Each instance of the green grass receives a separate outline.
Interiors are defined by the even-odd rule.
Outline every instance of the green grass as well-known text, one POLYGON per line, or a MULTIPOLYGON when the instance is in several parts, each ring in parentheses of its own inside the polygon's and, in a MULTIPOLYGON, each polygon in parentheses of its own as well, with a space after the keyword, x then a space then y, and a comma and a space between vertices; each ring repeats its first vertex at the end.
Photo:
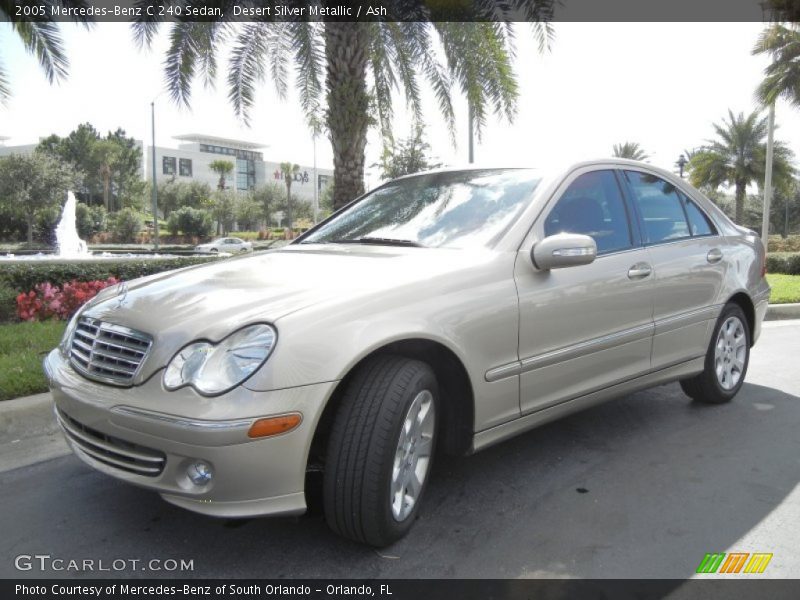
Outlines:
POLYGON ((791 275, 768 273, 767 279, 772 289, 770 297, 770 302, 776 304, 800 302, 800 275, 791 275))
POLYGON ((46 321, 44 322, 26 322, 0 325, 0 400, 6 400, 48 391, 47 384, 42 367, 42 361, 45 354, 58 345, 66 325, 65 321, 46 321))

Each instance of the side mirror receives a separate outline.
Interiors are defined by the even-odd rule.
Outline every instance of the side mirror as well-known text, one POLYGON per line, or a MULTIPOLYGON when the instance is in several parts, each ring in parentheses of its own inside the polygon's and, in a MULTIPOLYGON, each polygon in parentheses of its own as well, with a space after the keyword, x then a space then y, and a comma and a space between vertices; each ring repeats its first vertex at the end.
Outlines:
POLYGON ((541 270, 547 270, 588 264, 593 262, 597 255, 597 248, 595 240, 590 236, 579 234, 562 233, 549 236, 535 243, 531 251, 531 257, 535 267, 541 270))

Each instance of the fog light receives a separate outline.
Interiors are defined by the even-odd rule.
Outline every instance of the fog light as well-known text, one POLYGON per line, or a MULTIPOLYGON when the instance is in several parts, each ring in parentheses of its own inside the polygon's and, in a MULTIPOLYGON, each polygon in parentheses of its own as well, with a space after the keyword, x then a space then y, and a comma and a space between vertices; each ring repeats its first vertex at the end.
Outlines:
POLYGON ((187 470, 187 475, 191 482, 199 486, 205 485, 210 482, 213 476, 212 469, 210 465, 202 461, 196 461, 189 466, 187 470))

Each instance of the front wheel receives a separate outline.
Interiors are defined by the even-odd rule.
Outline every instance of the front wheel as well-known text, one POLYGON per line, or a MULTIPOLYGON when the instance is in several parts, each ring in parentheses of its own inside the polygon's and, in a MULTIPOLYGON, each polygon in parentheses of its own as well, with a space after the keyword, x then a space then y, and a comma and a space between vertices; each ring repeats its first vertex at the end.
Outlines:
POLYGON ((728 304, 723 308, 714 330, 705 360, 705 368, 703 372, 694 377, 680 382, 683 391, 692 398, 698 401, 716 404, 728 402, 737 394, 743 384, 749 362, 750 344, 750 332, 747 320, 741 308, 735 304, 728 304))
POLYGON ((330 527, 342 536, 378 547, 383 547, 403 537, 410 529, 416 517, 425 490, 433 459, 437 427, 438 386, 433 371, 426 363, 400 356, 384 355, 369 360, 361 366, 345 390, 332 427, 325 464, 323 491, 325 516, 330 527))

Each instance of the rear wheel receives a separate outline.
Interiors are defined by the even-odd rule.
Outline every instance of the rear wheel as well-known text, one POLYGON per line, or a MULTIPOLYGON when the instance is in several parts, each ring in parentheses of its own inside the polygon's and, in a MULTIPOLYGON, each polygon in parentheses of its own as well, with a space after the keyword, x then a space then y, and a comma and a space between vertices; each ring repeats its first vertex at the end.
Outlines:
POLYGON ((705 368, 703 372, 692 378, 680 381, 683 391, 690 397, 698 401, 717 404, 728 402, 736 395, 743 384, 749 362, 750 342, 750 333, 748 323, 743 311, 737 304, 728 304, 724 308, 716 324, 705 360, 705 368))
POLYGON ((438 391, 435 375, 426 363, 400 356, 386 355, 368 360, 356 373, 345 391, 331 430, 324 470, 323 496, 326 519, 332 529, 347 538, 379 547, 388 545, 406 534, 416 518, 431 468, 436 440, 438 391))

